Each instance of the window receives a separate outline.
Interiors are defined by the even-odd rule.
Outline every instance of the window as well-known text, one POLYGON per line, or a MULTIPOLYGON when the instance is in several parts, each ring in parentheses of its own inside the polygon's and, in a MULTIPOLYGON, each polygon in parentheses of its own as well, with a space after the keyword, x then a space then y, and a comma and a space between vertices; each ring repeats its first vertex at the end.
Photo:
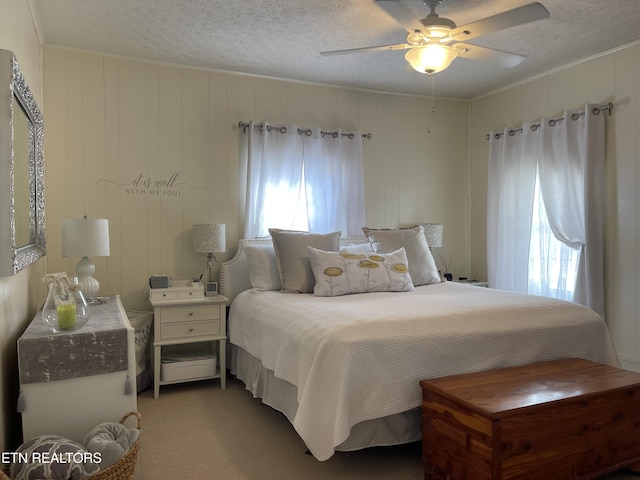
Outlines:
POLYGON ((244 237, 251 238, 266 236, 269 228, 294 229, 321 233, 340 230, 344 236, 359 235, 364 221, 364 188, 362 158, 362 136, 358 133, 349 134, 338 131, 329 135, 319 129, 302 130, 292 125, 273 127, 265 123, 257 125, 249 123, 247 162, 247 196, 244 237))
POLYGON ((299 230, 305 231, 309 229, 309 221, 306 208, 307 202, 307 198, 304 180, 304 175, 303 173, 300 182, 290 183, 282 179, 276 181, 272 180, 268 181, 264 187, 263 214, 260 228, 263 232, 269 228, 277 228, 299 230))
POLYGON ((543 119, 538 123, 526 123, 521 128, 490 134, 487 210, 487 268, 489 285, 500 289, 551 296, 580 303, 603 315, 604 311, 604 260, 603 256, 604 210, 605 117, 600 114, 601 109, 587 105, 582 110, 566 111, 561 118, 543 119))
POLYGON ((563 299, 569 301, 573 301, 577 275, 580 251, 571 248, 557 240, 550 227, 540 190, 539 177, 537 175, 534 192, 534 196, 529 257, 528 282, 528 293, 541 295, 563 299))

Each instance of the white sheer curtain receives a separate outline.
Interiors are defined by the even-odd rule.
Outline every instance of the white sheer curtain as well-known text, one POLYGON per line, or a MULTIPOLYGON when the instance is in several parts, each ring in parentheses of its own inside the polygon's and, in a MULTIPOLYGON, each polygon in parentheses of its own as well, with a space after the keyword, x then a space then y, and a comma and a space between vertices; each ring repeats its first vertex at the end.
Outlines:
POLYGON ((508 130, 498 139, 492 131, 490 148, 488 190, 488 272, 490 285, 510 290, 548 295, 573 300, 603 315, 603 235, 604 115, 592 114, 592 107, 588 105, 582 110, 564 112, 563 120, 543 119, 538 130, 531 129, 531 124, 523 126, 522 134, 510 135, 508 130), (529 223, 529 236, 525 231, 529 223))
POLYGON ((586 105, 583 110, 565 111, 562 122, 545 119, 541 122, 540 184, 550 227, 555 237, 564 244, 580 252, 574 301, 587 306, 602 315, 604 311, 604 180, 605 138, 605 114, 592 114, 592 106, 586 105))
POLYGON ((246 200, 245 209, 245 238, 252 238, 266 236, 270 227, 287 229, 305 227, 296 223, 299 201, 302 194, 303 164, 303 146, 295 128, 287 128, 285 134, 270 128, 268 123, 264 122, 257 126, 251 121, 248 128, 248 151, 246 200))
POLYGON ((300 131, 295 125, 289 125, 272 127, 266 122, 256 125, 251 121, 248 127, 248 156, 244 236, 250 238, 268 235, 268 228, 296 229, 323 232, 340 230, 344 236, 361 234, 361 228, 364 223, 364 189, 361 135, 356 131, 350 135, 337 131, 335 135, 324 133, 318 128, 300 131))
POLYGON ((308 210, 309 231, 324 232, 339 230, 348 236, 362 235, 361 229, 364 224, 364 190, 362 148, 362 138, 358 132, 350 138, 349 134, 342 135, 340 129, 333 134, 324 134, 317 128, 312 130, 312 135, 303 137, 305 154, 304 165, 308 210))
POLYGON ((537 165, 538 145, 538 135, 530 129, 531 124, 523 126, 522 134, 510 135, 507 129, 499 138, 492 132, 490 141, 487 218, 487 242, 488 280, 491 287, 524 293, 528 292, 528 267, 529 245, 531 235, 534 191, 537 165))

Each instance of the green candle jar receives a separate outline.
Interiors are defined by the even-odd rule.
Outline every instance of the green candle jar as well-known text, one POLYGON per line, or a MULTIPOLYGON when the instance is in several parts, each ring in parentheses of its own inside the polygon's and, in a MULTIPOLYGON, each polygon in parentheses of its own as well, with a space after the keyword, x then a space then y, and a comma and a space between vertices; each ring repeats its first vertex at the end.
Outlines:
POLYGON ((49 292, 42 311, 42 321, 56 333, 72 331, 80 328, 88 321, 90 314, 89 307, 80 289, 79 285, 70 282, 65 272, 61 273, 48 274, 44 277, 43 281, 49 285, 49 292))

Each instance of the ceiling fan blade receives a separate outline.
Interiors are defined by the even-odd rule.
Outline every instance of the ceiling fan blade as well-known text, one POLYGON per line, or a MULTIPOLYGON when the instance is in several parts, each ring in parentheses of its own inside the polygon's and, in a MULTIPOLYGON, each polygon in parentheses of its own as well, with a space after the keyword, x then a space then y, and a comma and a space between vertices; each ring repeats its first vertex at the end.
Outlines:
POLYGON ((375 4, 382 9, 402 26, 410 33, 424 30, 424 25, 419 20, 415 18, 414 14, 401 3, 397 0, 376 0, 375 4))
POLYGON ((347 54, 367 52, 375 51, 396 50, 402 50, 407 49, 415 47, 408 44, 396 44, 394 45, 386 45, 367 47, 348 49, 332 51, 328 51, 320 52, 321 55, 326 56, 338 55, 347 54))
POLYGON ((457 43, 453 45, 460 57, 476 60, 492 62, 508 68, 514 67, 522 62, 527 56, 480 46, 469 44, 457 43))
POLYGON ((489 17, 452 29, 450 33, 450 37, 456 40, 466 40, 474 38, 484 34, 546 18, 550 16, 549 12, 541 3, 535 2, 489 17))

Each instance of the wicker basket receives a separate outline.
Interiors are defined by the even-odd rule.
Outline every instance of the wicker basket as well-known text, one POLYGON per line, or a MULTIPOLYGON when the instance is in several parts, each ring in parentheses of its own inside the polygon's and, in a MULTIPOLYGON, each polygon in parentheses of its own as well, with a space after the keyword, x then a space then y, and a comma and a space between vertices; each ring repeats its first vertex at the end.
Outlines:
MULTIPOLYGON (((87 478, 87 480, 133 480, 135 476, 136 463, 140 446, 140 435, 135 443, 127 453, 115 464, 87 478)), ((130 412, 123 416, 119 423, 123 424, 131 415, 137 417, 137 427, 140 431, 142 426, 141 418, 141 414, 137 412, 130 412)), ((4 471, 0 470, 0 480, 11 480, 4 471)))
MULTIPOLYGON (((133 480, 135 475, 136 463, 140 446, 140 435, 135 443, 127 453, 115 464, 86 478, 90 480, 133 480)), ((133 416, 137 417, 137 427, 140 431, 142 427, 141 414, 137 412, 129 412, 121 418, 120 423, 124 423, 128 417, 133 416)))

